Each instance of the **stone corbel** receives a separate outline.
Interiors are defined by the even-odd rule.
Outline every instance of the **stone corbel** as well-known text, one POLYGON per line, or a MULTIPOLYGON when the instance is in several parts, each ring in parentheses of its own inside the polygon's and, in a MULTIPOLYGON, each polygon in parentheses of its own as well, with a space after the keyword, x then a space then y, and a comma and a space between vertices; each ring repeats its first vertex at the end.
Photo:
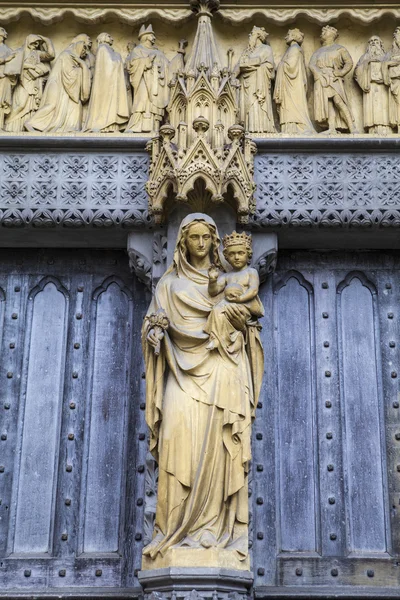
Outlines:
POLYGON ((129 262, 131 270, 150 292, 153 292, 155 287, 165 270, 166 252, 167 238, 160 233, 154 233, 150 231, 132 232, 128 234, 127 250, 129 257, 129 262))
POLYGON ((267 234, 259 232, 255 233, 252 233, 253 247, 253 257, 252 262, 255 268, 259 271, 260 283, 264 283, 269 275, 275 271, 277 259, 278 247, 278 237, 276 233, 271 233, 267 234))

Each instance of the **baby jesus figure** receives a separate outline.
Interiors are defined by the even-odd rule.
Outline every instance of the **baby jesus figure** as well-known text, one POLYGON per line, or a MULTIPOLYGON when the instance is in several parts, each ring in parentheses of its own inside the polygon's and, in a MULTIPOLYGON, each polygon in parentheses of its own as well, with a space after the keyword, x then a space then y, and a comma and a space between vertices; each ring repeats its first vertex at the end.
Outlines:
POLYGON ((234 232, 230 235, 226 235, 223 239, 224 255, 227 261, 232 267, 232 271, 222 274, 214 264, 210 267, 208 273, 209 277, 208 292, 213 297, 224 291, 224 298, 215 305, 209 315, 204 331, 209 334, 210 338, 206 348, 212 350, 220 346, 227 352, 231 354, 239 350, 243 339, 242 333, 234 328, 225 313, 225 307, 230 303, 237 303, 245 307, 249 319, 262 317, 264 313, 262 304, 258 296, 259 286, 259 278, 257 270, 249 266, 252 255, 252 243, 251 236, 244 233, 240 234, 234 232))

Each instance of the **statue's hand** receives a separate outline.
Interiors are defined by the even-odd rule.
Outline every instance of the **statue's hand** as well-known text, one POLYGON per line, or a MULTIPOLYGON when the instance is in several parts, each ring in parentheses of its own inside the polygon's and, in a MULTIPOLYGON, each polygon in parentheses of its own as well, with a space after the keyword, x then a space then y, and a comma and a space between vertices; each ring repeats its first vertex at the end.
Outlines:
POLYGON ((151 347, 156 348, 159 344, 160 340, 164 337, 164 333, 156 333, 154 328, 153 328, 148 331, 147 338, 146 338, 148 343, 151 347))
POLYGON ((244 330, 246 326, 247 316, 245 307, 243 307, 237 304, 230 304, 225 307, 225 313, 229 320, 236 330, 240 331, 244 330))
POLYGON ((217 281, 219 275, 219 271, 217 267, 213 264, 209 267, 208 272, 209 279, 212 283, 213 282, 217 281))

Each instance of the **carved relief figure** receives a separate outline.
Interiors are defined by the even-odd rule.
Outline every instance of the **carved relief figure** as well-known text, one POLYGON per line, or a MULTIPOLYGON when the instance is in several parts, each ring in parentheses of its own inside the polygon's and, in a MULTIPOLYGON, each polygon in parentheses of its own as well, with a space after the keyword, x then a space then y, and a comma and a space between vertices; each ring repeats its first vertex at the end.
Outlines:
POLYGON ((163 52, 155 48, 156 37, 150 24, 147 28, 143 25, 139 33, 139 44, 133 49, 130 59, 127 63, 127 68, 130 75, 130 80, 133 90, 133 100, 132 113, 126 131, 131 132, 158 132, 169 98, 168 78, 169 72, 169 63, 163 52))
POLYGON ((107 33, 101 33, 97 38, 98 49, 96 55, 96 60, 86 123, 84 127, 84 131, 103 132, 116 132, 124 128, 129 118, 128 103, 125 84, 123 61, 119 53, 112 48, 113 38, 107 33), (105 86, 107 91, 105 94, 105 86))
POLYGON ((210 340, 206 347, 210 350, 220 347, 222 352, 231 354, 238 350, 242 342, 242 336, 233 326, 225 313, 225 308, 231 303, 237 303, 246 308, 248 319, 263 317, 264 311, 258 296, 259 284, 259 278, 257 270, 249 266, 252 254, 251 237, 245 233, 241 234, 234 232, 230 235, 226 235, 223 240, 225 258, 232 267, 232 271, 222 274, 215 265, 211 266, 208 272, 209 278, 208 291, 211 297, 219 296, 224 291, 224 297, 215 305, 210 313, 204 331, 209 334, 210 340))
POLYGON ((136 46, 135 42, 128 42, 126 48, 128 53, 126 58, 124 62, 124 69, 125 85, 127 92, 128 107, 129 111, 130 116, 132 112, 132 106, 133 98, 132 87, 130 81, 129 66, 132 59, 132 55, 133 51, 136 46))
POLYGON ((271 133, 276 132, 273 116, 271 90, 271 83, 275 75, 275 68, 272 48, 266 43, 268 34, 263 27, 254 26, 249 36, 249 43, 247 48, 242 54, 235 70, 236 75, 240 82, 240 100, 241 120, 244 124, 246 130, 252 133, 271 133))
POLYGON ((5 69, 6 73, 16 75, 17 79, 17 83, 13 95, 12 108, 6 120, 5 126, 5 130, 12 132, 19 132, 24 130, 24 124, 36 111, 39 108, 45 82, 50 71, 50 62, 54 59, 55 55, 54 48, 51 40, 43 36, 31 34, 26 39, 24 46, 18 49, 14 58, 7 65, 5 69))
POLYGON ((382 40, 377 36, 372 36, 368 42, 365 53, 361 57, 356 66, 354 74, 355 79, 359 85, 363 92, 363 121, 364 127, 369 133, 382 134, 386 134, 392 132, 389 123, 389 107, 388 86, 385 84, 383 72, 383 61, 385 57, 385 52, 382 40))
POLYGON ((71 43, 59 56, 51 70, 39 109, 32 118, 25 122, 25 127, 28 131, 57 132, 71 132, 80 131, 82 127, 82 103, 88 100, 90 92, 90 71, 85 61, 88 45, 82 34, 73 39, 71 43))
MULTIPOLYGON (((223 292, 213 298, 208 293, 209 279, 208 272, 212 263, 221 271, 225 270, 223 258, 220 253, 220 239, 214 221, 206 215, 195 212, 182 221, 178 235, 173 262, 158 284, 144 324, 143 335, 147 388, 146 417, 150 430, 150 448, 159 465, 159 486, 154 538, 144 549, 144 568, 156 568, 178 554, 177 563, 195 549, 202 549, 204 553, 196 555, 196 561, 202 560, 202 566, 212 566, 212 557, 206 552, 209 547, 225 554, 224 565, 244 569, 248 568, 248 501, 247 478, 251 450, 250 439, 252 419, 260 388, 263 369, 263 356, 256 319, 249 321, 249 308, 243 303, 226 302, 225 315, 236 332, 235 347, 227 349, 221 345, 213 351, 208 350, 207 318, 223 292)), ((249 285, 249 273, 236 273, 246 290, 249 285)))
MULTIPOLYGON (((80 34, 74 39, 84 41, 87 47, 86 54, 84 60, 90 72, 90 78, 91 86, 93 80, 96 58, 93 52, 91 51, 92 47, 92 40, 88 35, 84 34, 80 34)), ((89 97, 88 100, 82 103, 82 124, 86 123, 88 111, 89 97)))
POLYGON ((321 32, 322 47, 315 51, 311 58, 309 65, 314 77, 314 108, 316 121, 323 126, 328 125, 328 132, 332 134, 337 133, 336 129, 347 129, 352 133, 357 132, 344 86, 344 78, 351 70, 353 66, 352 58, 346 48, 336 43, 339 34, 336 28, 329 26, 324 26, 321 32))
POLYGON ((389 85, 389 124, 400 133, 400 27, 397 27, 393 34, 393 44, 391 50, 386 54, 383 65, 383 73, 386 84, 389 85))
POLYGON ((274 99, 277 105, 282 132, 291 134, 302 133, 316 133, 309 116, 307 101, 307 75, 303 49, 302 45, 304 38, 304 34, 298 29, 290 29, 285 38, 288 48, 277 68, 276 80, 274 92, 274 99))
POLYGON ((4 129, 4 124, 5 116, 10 113, 12 102, 12 90, 16 82, 15 76, 11 74, 8 75, 5 70, 6 64, 12 60, 15 55, 14 51, 5 44, 5 40, 7 39, 8 35, 4 28, 0 27, 0 129, 4 129))

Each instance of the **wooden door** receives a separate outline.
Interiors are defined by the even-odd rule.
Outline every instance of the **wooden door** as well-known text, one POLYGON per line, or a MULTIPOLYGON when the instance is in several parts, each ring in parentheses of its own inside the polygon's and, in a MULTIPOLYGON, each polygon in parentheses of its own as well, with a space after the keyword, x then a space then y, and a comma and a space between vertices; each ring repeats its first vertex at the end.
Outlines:
POLYGON ((256 578, 255 594, 261 597, 283 593, 295 596, 299 594, 354 593, 356 589, 393 589, 399 585, 400 521, 400 413, 399 405, 400 256, 397 252, 325 253, 315 252, 280 252, 276 274, 264 287, 262 294, 266 310, 263 333, 266 362, 265 379, 254 429, 253 496, 253 567, 256 578))
POLYGON ((137 584, 135 569, 139 568, 142 537, 138 523, 143 521, 144 467, 146 437, 140 401, 143 386, 139 331, 147 299, 141 284, 135 282, 129 271, 127 254, 121 251, 0 250, 0 409, 1 413, 0 448, 0 573, 1 589, 102 588, 120 589, 137 584))

